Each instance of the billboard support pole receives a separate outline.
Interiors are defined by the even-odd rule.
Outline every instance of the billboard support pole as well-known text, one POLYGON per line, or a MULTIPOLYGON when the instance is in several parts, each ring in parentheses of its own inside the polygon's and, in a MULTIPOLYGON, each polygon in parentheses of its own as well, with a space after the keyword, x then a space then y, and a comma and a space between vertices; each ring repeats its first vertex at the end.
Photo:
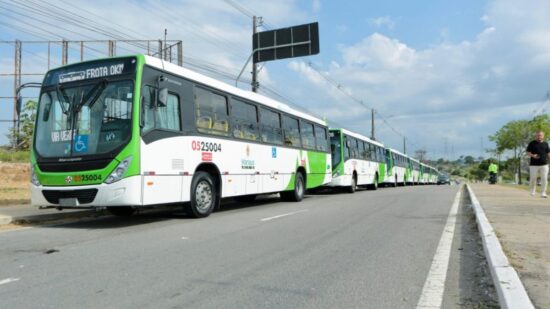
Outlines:
MULTIPOLYGON (((252 90, 253 92, 257 92, 257 91, 259 84, 257 77, 258 72, 257 70, 257 66, 255 61, 252 61, 252 82, 251 80, 252 90)), ((253 35, 256 35, 257 31, 257 17, 255 16, 253 16, 253 35)))

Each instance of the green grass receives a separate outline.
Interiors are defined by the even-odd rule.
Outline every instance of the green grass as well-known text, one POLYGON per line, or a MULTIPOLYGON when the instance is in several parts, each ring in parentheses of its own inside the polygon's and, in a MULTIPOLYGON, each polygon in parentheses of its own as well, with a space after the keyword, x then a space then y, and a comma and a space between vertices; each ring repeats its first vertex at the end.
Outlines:
POLYGON ((3 149, 0 149, 0 161, 3 162, 25 163, 31 162, 30 161, 30 152, 28 151, 15 151, 3 149))

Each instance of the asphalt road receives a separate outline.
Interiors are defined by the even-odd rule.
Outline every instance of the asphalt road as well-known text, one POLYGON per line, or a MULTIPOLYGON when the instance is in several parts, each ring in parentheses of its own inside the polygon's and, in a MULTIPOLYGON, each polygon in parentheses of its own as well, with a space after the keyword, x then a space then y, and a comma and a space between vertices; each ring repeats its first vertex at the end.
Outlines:
POLYGON ((410 308, 416 307, 458 186, 419 186, 347 193, 310 195, 300 203, 284 203, 275 198, 267 198, 247 206, 233 204, 205 219, 189 219, 177 213, 144 214, 129 218, 102 218, 85 222, 4 232, 0 233, 0 307, 7 308, 410 308))

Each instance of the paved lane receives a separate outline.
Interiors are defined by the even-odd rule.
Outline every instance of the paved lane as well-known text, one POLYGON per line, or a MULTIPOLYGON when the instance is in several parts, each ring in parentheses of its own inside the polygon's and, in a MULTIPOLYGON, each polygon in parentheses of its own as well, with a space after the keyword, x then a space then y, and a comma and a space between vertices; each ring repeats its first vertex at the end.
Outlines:
POLYGON ((301 203, 282 203, 275 199, 267 199, 254 205, 217 212, 207 219, 193 220, 174 214, 142 215, 127 219, 110 218, 72 224, 0 233, 0 280, 12 279, 0 287, 0 306, 8 308, 162 307, 195 308, 399 308, 416 306, 458 187, 421 186, 358 192, 354 194, 329 194, 310 196, 301 203))

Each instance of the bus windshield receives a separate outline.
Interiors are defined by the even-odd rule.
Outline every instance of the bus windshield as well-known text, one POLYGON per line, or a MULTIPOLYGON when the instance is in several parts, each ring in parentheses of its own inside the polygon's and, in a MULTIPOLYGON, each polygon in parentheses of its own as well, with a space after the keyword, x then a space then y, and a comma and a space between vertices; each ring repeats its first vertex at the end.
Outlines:
POLYGON ((331 147, 332 167, 334 168, 340 163, 341 159, 341 148, 340 135, 335 133, 331 133, 331 147))
POLYGON ((130 80, 109 81, 104 79, 70 86, 55 85, 42 91, 39 102, 35 134, 35 149, 40 156, 48 158, 84 156, 106 153, 114 150, 129 140, 131 135, 131 120, 134 83, 130 80))

